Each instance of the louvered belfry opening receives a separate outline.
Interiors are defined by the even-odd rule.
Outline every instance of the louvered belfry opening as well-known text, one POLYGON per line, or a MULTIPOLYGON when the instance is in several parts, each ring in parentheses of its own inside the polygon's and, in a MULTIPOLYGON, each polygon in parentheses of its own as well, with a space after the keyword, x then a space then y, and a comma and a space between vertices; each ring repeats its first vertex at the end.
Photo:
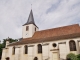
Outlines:
POLYGON ((25 54, 29 53, 28 52, 28 46, 26 44, 24 47, 25 52, 24 50, 25 54))

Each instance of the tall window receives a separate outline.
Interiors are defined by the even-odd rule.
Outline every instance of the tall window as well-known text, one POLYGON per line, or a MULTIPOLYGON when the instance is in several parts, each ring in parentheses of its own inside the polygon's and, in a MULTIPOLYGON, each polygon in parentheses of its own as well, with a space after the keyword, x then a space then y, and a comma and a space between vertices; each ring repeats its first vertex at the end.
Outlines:
POLYGON ((42 53, 42 45, 40 44, 38 44, 38 53, 42 53))
POLYGON ((30 30, 29 29, 29 26, 26 26, 26 31, 30 30))
POLYGON ((14 56, 15 52, 15 47, 13 47, 12 51, 13 49, 12 53, 14 56))
POLYGON ((69 43, 70 49, 70 51, 76 51, 76 45, 75 41, 71 40, 69 43))
POLYGON ((24 47, 25 52, 24 50, 25 54, 29 53, 28 52, 28 46, 26 44, 24 47))

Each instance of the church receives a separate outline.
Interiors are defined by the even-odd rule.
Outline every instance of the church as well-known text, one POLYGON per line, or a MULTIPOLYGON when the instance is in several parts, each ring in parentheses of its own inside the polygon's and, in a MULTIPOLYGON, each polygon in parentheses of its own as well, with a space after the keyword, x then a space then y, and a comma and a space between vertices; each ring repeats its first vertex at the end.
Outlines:
POLYGON ((66 60, 66 58, 67 54, 72 53, 77 54, 75 55, 80 54, 80 28, 79 24, 77 24, 66 26, 55 28, 48 29, 39 31, 39 29, 37 25, 35 23, 32 10, 31 10, 27 21, 22 27, 22 40, 16 42, 10 43, 9 41, 9 37, 6 41, 6 46, 7 47, 3 48, 2 55, 2 59, 0 60, 66 60))

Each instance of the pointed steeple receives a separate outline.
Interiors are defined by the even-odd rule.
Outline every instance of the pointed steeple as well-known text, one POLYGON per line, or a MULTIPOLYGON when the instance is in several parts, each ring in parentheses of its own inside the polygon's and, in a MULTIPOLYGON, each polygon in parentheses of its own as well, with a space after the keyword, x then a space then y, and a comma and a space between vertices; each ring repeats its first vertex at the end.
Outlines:
POLYGON ((23 38, 29 38, 33 36, 35 32, 39 30, 39 29, 36 25, 34 21, 32 9, 31 9, 27 22, 23 25, 22 34, 23 38))
POLYGON ((32 9, 31 9, 28 19, 28 21, 22 26, 30 24, 34 24, 36 27, 36 23, 35 25, 33 14, 32 9))

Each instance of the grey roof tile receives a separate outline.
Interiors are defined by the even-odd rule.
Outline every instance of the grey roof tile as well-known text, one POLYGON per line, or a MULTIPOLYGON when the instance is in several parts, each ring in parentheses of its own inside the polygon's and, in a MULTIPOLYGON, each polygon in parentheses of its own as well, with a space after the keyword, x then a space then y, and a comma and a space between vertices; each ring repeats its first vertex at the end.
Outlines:
POLYGON ((36 27, 36 23, 35 25, 33 14, 32 9, 31 9, 28 19, 28 21, 22 26, 30 24, 34 24, 36 27))

